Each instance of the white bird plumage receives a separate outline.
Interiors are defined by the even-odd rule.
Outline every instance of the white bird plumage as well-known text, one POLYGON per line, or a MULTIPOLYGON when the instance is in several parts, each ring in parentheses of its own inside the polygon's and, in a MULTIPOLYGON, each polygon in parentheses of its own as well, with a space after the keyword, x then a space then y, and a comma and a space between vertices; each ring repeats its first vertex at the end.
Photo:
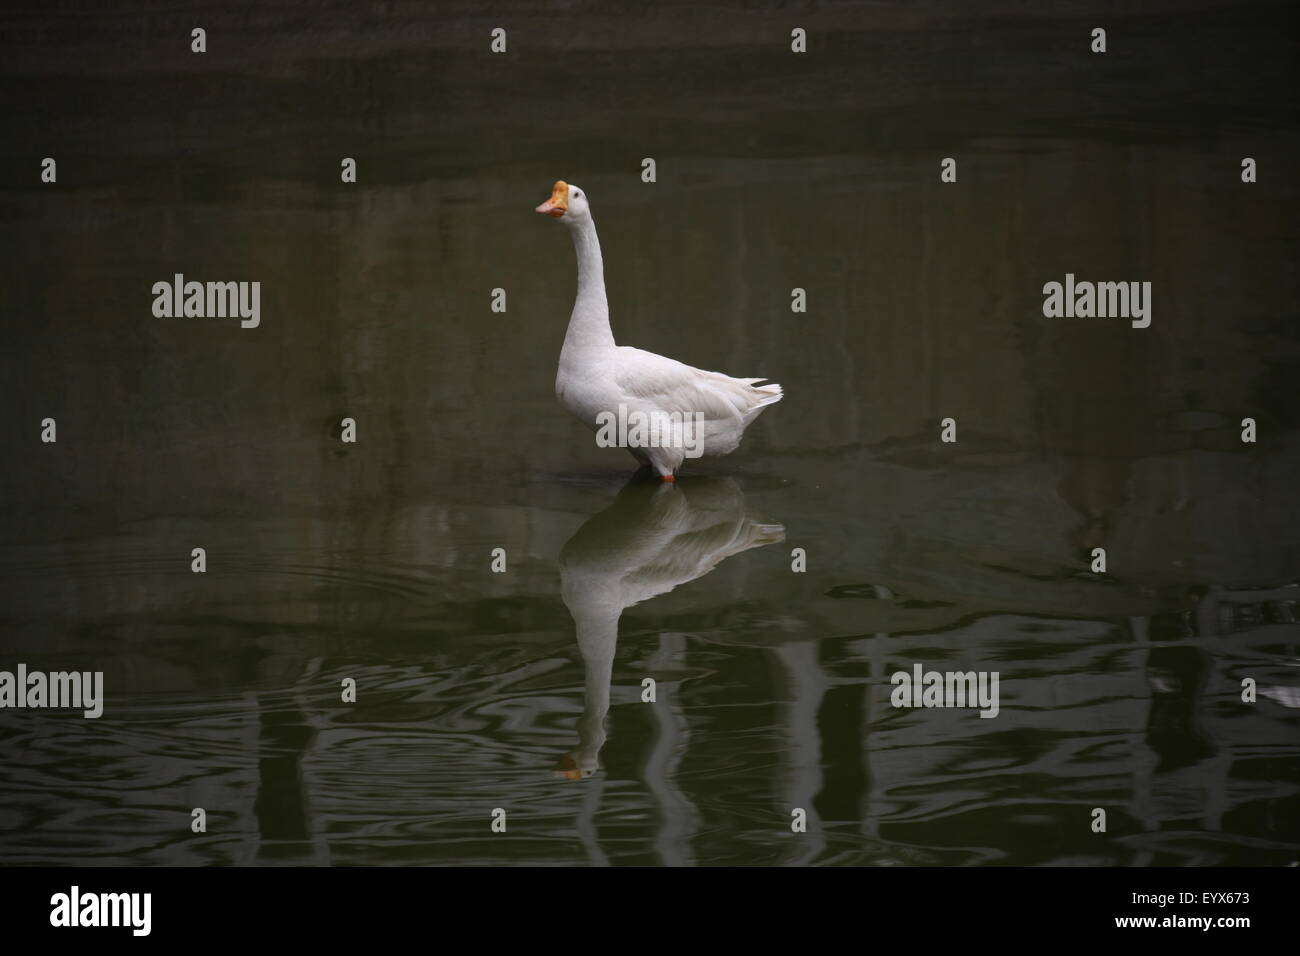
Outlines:
MULTIPOLYGON (((667 417, 700 422, 699 444, 705 456, 726 455, 737 448, 745 430, 765 407, 782 400, 780 384, 759 385, 765 378, 739 378, 700 369, 654 353, 616 344, 610 326, 600 247, 586 194, 581 188, 558 180, 549 199, 535 210, 559 219, 571 231, 577 256, 578 288, 557 371, 556 392, 562 404, 593 429, 599 429, 601 413, 667 417)), ((643 464, 648 464, 665 480, 672 480, 687 454, 680 441, 627 449, 643 464)))

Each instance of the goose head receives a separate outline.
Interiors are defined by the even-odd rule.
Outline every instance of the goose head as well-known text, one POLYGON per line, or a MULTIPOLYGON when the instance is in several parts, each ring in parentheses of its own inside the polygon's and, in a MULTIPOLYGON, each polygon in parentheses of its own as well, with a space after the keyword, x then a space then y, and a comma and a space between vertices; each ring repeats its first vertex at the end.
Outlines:
POLYGON ((590 215, 586 192, 581 187, 558 180, 554 185, 551 197, 535 208, 535 212, 548 215, 570 225, 589 219, 590 215))
POLYGON ((588 778, 594 775, 598 767, 598 748, 594 751, 588 748, 584 748, 577 751, 572 751, 564 755, 552 771, 553 776, 560 779, 577 780, 588 778))

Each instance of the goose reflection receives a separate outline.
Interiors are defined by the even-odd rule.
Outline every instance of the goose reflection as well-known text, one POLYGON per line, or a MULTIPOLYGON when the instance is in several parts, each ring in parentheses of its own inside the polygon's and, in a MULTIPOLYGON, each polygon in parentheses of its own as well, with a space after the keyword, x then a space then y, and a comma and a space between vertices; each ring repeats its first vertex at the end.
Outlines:
POLYGON ((609 507, 590 518, 565 544, 560 552, 561 595, 572 616, 585 671, 585 709, 578 726, 579 746, 563 757, 554 773, 571 780, 590 776, 597 770, 599 753, 605 741, 604 720, 609 707, 611 675, 618 634, 618 623, 623 610, 705 575, 726 558, 752 548, 783 541, 784 527, 758 521, 746 514, 741 491, 730 478, 689 477, 672 484, 661 483, 641 472, 626 484, 609 507))

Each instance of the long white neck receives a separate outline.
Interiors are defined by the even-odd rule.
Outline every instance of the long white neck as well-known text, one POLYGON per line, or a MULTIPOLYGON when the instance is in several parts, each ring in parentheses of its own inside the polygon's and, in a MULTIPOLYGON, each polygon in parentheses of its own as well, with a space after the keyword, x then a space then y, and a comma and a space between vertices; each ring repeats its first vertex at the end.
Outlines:
POLYGON ((565 353, 595 349, 612 349, 615 344, 609 321, 608 306, 604 282, 602 257, 594 222, 589 218, 571 227, 577 260, 578 276, 577 294, 562 352, 562 361, 565 353))

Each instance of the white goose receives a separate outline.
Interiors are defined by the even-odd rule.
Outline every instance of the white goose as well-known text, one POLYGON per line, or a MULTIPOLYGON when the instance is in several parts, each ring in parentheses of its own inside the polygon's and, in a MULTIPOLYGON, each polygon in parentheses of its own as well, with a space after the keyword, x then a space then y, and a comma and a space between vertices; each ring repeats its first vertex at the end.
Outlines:
POLYGON ((621 416, 631 421, 681 423, 655 437, 637 439, 631 429, 626 433, 628 449, 642 464, 652 466, 661 479, 670 482, 686 457, 727 455, 738 446, 745 429, 765 407, 781 400, 783 391, 778 384, 758 385, 764 378, 735 378, 721 373, 702 370, 644 350, 616 345, 610 326, 600 247, 586 194, 580 187, 557 181, 550 198, 535 210, 558 219, 571 231, 577 256, 578 276, 577 295, 561 353, 556 382, 557 395, 563 405, 596 431, 621 416))

